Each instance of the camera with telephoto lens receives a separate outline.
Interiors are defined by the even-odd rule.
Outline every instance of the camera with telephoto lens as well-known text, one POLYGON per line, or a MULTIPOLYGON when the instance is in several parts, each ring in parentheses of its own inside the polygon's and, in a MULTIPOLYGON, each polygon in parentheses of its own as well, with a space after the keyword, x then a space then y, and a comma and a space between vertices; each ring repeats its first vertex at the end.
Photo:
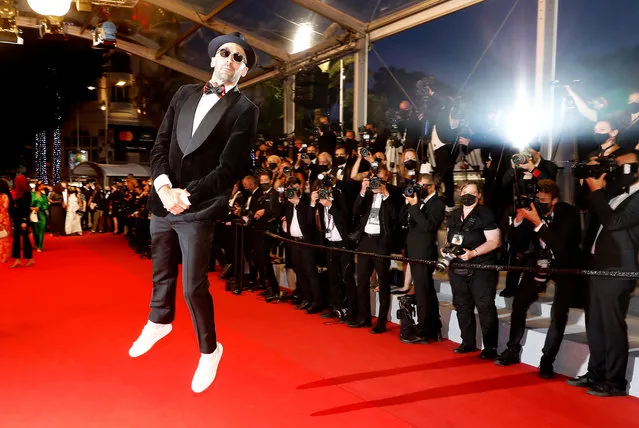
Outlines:
POLYGON ((618 166, 614 158, 599 158, 597 160, 598 164, 588 165, 587 162, 577 162, 572 167, 573 176, 578 179, 595 178, 599 178, 603 174, 607 174, 607 180, 615 176, 619 167, 618 166))
MULTIPOLYGON (((539 188, 535 180, 524 180, 524 191, 517 194, 514 203, 516 209, 530 209, 530 205, 538 203, 537 193, 539 192, 539 188)), ((539 209, 537 206, 537 210, 539 213, 539 209)))
POLYGON ((436 270, 441 273, 447 271, 451 262, 459 256, 464 254, 465 250, 459 245, 448 244, 442 249, 443 257, 438 260, 436 266, 436 270))
MULTIPOLYGON (((551 263, 553 259, 553 256, 550 250, 547 248, 539 251, 536 255, 536 266, 539 268, 545 269, 549 268, 551 263)), ((535 272, 534 279, 537 284, 539 288, 545 289, 547 284, 550 279, 549 273, 545 272, 535 272)))
POLYGON ((286 188, 284 192, 285 198, 291 200, 289 199, 294 199, 294 198, 299 196, 299 192, 296 188, 291 186, 291 187, 286 188))
POLYGON ((283 174, 287 175, 290 174, 291 174, 292 170, 293 169, 289 166, 284 166, 282 170, 283 174))
POLYGON ((379 177, 375 176, 369 179, 369 189, 374 190, 379 189, 383 182, 382 181, 379 177))
POLYGON ((512 161, 515 166, 521 166, 526 164, 530 162, 532 158, 532 156, 527 152, 520 152, 522 153, 517 153, 512 156, 512 161))

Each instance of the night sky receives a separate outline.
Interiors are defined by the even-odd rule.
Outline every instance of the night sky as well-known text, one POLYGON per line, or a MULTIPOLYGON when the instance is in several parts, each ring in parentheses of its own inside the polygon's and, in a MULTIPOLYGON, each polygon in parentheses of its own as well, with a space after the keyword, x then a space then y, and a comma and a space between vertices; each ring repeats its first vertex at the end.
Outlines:
MULTIPOLYGON (((579 79, 583 81, 580 87, 593 95, 622 87, 621 94, 632 86, 639 86, 639 70, 626 67, 623 62, 614 68, 614 73, 593 74, 594 64, 607 62, 606 56, 639 46, 639 0, 560 0, 557 67, 559 79, 579 79)), ((462 84, 516 0, 487 0, 482 3, 375 43, 374 48, 389 65, 409 71, 421 71, 434 74, 450 86, 459 88, 462 84)), ((0 109, 3 125, 2 142, 6 152, 10 145, 24 145, 42 122, 39 117, 48 101, 40 87, 50 63, 58 64, 59 82, 68 94, 67 100, 82 93, 90 76, 77 65, 91 63, 95 58, 96 52, 90 49, 86 41, 70 40, 62 44, 40 41, 25 30, 25 46, 0 45, 0 80, 3 86, 3 97, 0 109)), ((493 103, 509 104, 514 101, 515 89, 523 83, 532 95, 533 89, 536 39, 537 0, 521 0, 462 94, 483 98, 493 103)), ((369 69, 375 71, 382 65, 372 51, 369 58, 369 69)), ((639 50, 635 50, 636 57, 629 67, 639 63, 639 50)), ((0 170, 4 166, 0 157, 0 170)), ((415 91, 410 86, 408 92, 415 91)))

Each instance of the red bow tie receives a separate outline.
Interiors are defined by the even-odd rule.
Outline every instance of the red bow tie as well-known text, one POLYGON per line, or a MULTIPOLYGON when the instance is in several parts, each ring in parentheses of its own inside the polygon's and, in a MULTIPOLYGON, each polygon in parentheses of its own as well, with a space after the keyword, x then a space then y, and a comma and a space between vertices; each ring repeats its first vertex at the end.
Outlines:
POLYGON ((210 82, 212 81, 208 81, 204 86, 202 92, 203 90, 203 94, 210 94, 214 93, 218 95, 220 97, 224 96, 226 91, 224 85, 219 86, 215 86, 210 82))

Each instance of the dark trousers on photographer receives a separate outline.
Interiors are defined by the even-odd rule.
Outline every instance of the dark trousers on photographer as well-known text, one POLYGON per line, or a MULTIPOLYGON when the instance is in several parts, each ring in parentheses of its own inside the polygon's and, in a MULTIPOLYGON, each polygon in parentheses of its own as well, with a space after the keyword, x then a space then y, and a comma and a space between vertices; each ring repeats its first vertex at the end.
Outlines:
MULTIPOLYGON (((383 326, 387 322, 388 314, 390 307, 390 289, 389 278, 390 260, 378 258, 366 255, 358 255, 357 270, 357 279, 358 301, 359 310, 358 317, 359 321, 370 322, 371 320, 370 277, 375 269, 378 277, 379 295, 379 305, 378 324, 383 326)), ((390 250, 382 243, 381 236, 368 235, 364 233, 358 246, 358 250, 364 252, 369 252, 384 255, 390 254, 390 250)))
POLYGON ((451 207, 455 207, 454 196, 454 174, 453 172, 455 161, 450 151, 449 145, 445 145, 434 151, 435 163, 436 163, 435 172, 440 181, 445 185, 444 193, 446 206, 451 207))
POLYGON ((462 338, 462 347, 476 347, 476 322, 474 310, 477 307, 483 338, 484 349, 496 349, 498 344, 498 323, 497 312, 495 304, 496 288, 498 277, 498 272, 476 270, 467 275, 458 275, 451 269, 449 276, 453 292, 453 304, 457 312, 457 316, 462 338))
MULTIPOLYGON (((544 346, 542 359, 550 365, 554 362, 558 353, 564 334, 568 319, 570 306, 575 296, 579 291, 579 278, 570 276, 555 279, 555 292, 551 312, 551 319, 544 346)), ((545 290, 545 286, 535 281, 534 274, 525 273, 514 297, 511 316, 511 323, 509 339, 507 347, 518 354, 522 349, 521 342, 525 333, 527 312, 531 305, 538 300, 539 294, 545 290)))
MULTIPOLYGON (((330 281, 330 285, 329 304, 336 309, 342 308, 343 304, 343 297, 346 297, 348 301, 348 309, 350 314, 356 315, 358 306, 357 299, 357 291, 354 274, 354 259, 353 254, 337 252, 329 252, 327 256, 327 264, 330 281)), ((332 248, 346 248, 345 241, 328 241, 328 246, 332 248)))
POLYGON ((420 337, 436 337, 440 332, 442 325, 439 312, 439 303, 434 285, 433 275, 434 269, 433 267, 416 263, 411 263, 411 271, 415 288, 415 298, 416 302, 418 323, 417 324, 416 335, 420 337))
MULTIPOLYGON (((297 277, 296 290, 303 301, 309 302, 312 306, 321 307, 322 303, 322 299, 321 290, 314 249, 301 246, 302 245, 292 245, 290 253, 292 260, 292 265, 297 277)), ((299 242, 303 242, 301 238, 292 238, 299 242)))
POLYGON ((272 245, 272 241, 271 238, 265 235, 265 231, 260 229, 247 230, 251 235, 251 246, 252 261, 256 269, 260 276, 260 280, 263 286, 266 286, 267 282, 272 293, 279 293, 279 285, 275 276, 272 264, 270 258, 270 249, 272 245))
POLYGON ((609 278, 590 277, 589 282, 589 294, 587 334, 590 356, 588 372, 596 381, 615 388, 625 389, 627 384, 626 374, 629 346, 626 319, 632 294, 636 285, 636 280, 620 280, 609 278))

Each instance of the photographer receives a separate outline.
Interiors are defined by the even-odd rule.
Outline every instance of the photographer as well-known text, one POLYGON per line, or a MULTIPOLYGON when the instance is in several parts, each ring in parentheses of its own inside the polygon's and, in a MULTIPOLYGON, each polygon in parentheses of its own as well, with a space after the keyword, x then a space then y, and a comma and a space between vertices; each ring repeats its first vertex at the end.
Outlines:
POLYGON ((460 200, 463 206, 452 211, 448 216, 447 247, 442 250, 442 254, 451 253, 457 257, 457 265, 448 272, 453 293, 453 303, 456 310, 463 343, 453 351, 462 354, 476 351, 476 324, 474 311, 476 307, 479 316, 483 339, 484 348, 479 357, 483 359, 493 359, 497 356, 498 334, 498 323, 495 299, 498 272, 466 269, 463 265, 466 261, 475 264, 493 264, 497 261, 495 251, 500 245, 500 233, 493 215, 489 209, 479 204, 481 193, 476 183, 466 183, 460 187, 460 200))
MULTIPOLYGON (((335 184, 335 179, 332 175, 321 176, 316 185, 316 189, 311 194, 310 205, 319 231, 325 238, 329 247, 347 249, 347 239, 351 223, 349 205, 345 195, 335 184)), ((327 252, 327 265, 330 282, 329 301, 330 308, 321 317, 326 318, 337 318, 341 310, 345 309, 342 304, 345 296, 348 301, 347 316, 343 318, 346 322, 354 320, 357 315, 357 291, 354 275, 354 257, 351 253, 327 252)))
MULTIPOLYGON (((536 201, 526 208, 519 208, 514 222, 514 232, 511 238, 529 243, 527 250, 523 255, 525 265, 532 267, 551 268, 578 268, 581 260, 580 249, 581 236, 579 216, 575 207, 564 202, 559 202, 559 188, 553 180, 541 180, 538 184, 539 191, 536 195, 536 201)), ((550 323, 539 368, 539 376, 548 380, 554 376, 553 364, 559 350, 567 322, 571 302, 576 294, 584 290, 579 276, 558 275, 551 277, 547 274, 533 273, 524 273, 522 280, 517 288, 512 307, 510 334, 507 348, 497 359, 496 364, 504 366, 520 363, 521 344, 525 331, 527 312, 531 305, 546 288, 548 282, 551 278, 555 284, 555 291, 550 323)))
MULTIPOLYGON (((590 208, 599 220, 600 224, 594 243, 589 249, 591 256, 591 266, 597 270, 628 271, 638 271, 637 254, 639 246, 639 155, 636 151, 629 150, 617 153, 616 162, 619 167, 616 171, 602 175, 598 178, 586 177, 586 182, 592 192, 590 196, 590 208), (612 183, 622 191, 611 199, 607 198, 603 189, 612 183)), ((590 277, 587 332, 590 357, 587 374, 568 381, 570 385, 589 388, 588 394, 604 397, 627 395, 626 373, 629 348, 626 319, 631 296, 636 286, 636 280, 618 279, 611 277, 590 277)))
MULTIPOLYGON (((548 179, 555 181, 558 169, 557 165, 550 161, 543 159, 540 152, 540 143, 536 141, 528 144, 525 150, 512 156, 510 170, 505 173, 502 182, 505 191, 510 188, 513 192, 511 194, 515 200, 522 195, 533 198, 537 192, 536 185, 539 180, 548 179)), ((521 273, 512 271, 507 273, 505 287, 500 294, 501 297, 512 297, 515 295, 517 286, 520 283, 521 273)), ((513 230, 511 225, 506 241, 508 248, 509 265, 520 266, 519 262, 514 257, 515 254, 520 253, 525 250, 521 242, 510 238, 510 234, 513 230)), ((511 206, 511 212, 514 211, 514 206, 511 206)))
MULTIPOLYGON (((350 239, 357 243, 357 251, 386 255, 390 255, 393 239, 393 227, 396 217, 396 212, 386 184, 391 176, 385 166, 380 165, 374 175, 362 181, 360 193, 355 202, 353 214, 361 217, 360 221, 350 239)), ((357 328, 368 327, 372 326, 371 315, 370 280, 373 269, 377 272, 379 291, 379 312, 376 326, 372 329, 371 333, 382 333, 387 331, 386 326, 390 305, 390 289, 389 278, 390 260, 377 258, 363 254, 358 256, 357 273, 358 301, 359 305, 358 318, 349 323, 349 327, 357 328)))
MULTIPOLYGON (((430 174, 419 175, 416 187, 404 192, 405 203, 400 213, 400 222, 408 226, 408 234, 406 240, 406 257, 428 260, 437 260, 437 233, 445 216, 445 206, 441 199, 437 196, 433 178, 430 174)), ((421 264, 411 264, 410 266, 415 286, 415 296, 418 321, 415 333, 412 337, 399 337, 403 343, 425 343, 429 340, 441 341, 441 321, 439 315, 439 305, 433 279, 434 267, 421 264)))
POLYGON ((396 114, 396 119, 398 122, 398 128, 401 135, 405 135, 404 142, 404 149, 417 149, 420 138, 422 136, 423 130, 422 115, 414 110, 411 104, 408 100, 402 100, 399 105, 399 110, 396 114))
POLYGON ((277 228, 276 222, 281 216, 281 205, 279 201, 279 194, 272 186, 271 176, 268 172, 264 172, 259 175, 260 196, 258 204, 260 208, 254 215, 253 220, 254 238, 253 243, 257 266, 261 280, 264 285, 268 285, 266 296, 267 303, 273 301, 278 302, 280 295, 279 285, 275 276, 270 256, 271 249, 275 243, 273 239, 265 234, 266 231, 275 233, 277 228))
MULTIPOLYGON (((313 224, 308 196, 302 192, 302 182, 296 177, 291 177, 288 181, 285 196, 287 200, 283 209, 283 229, 290 239, 303 243, 317 244, 317 232, 313 224)), ((315 249, 301 245, 293 245, 289 253, 291 256, 293 268, 297 276, 296 293, 302 300, 297 309, 304 310, 310 314, 319 313, 322 308, 322 299, 320 283, 317 269, 315 249)))
POLYGON ((319 151, 320 153, 324 152, 333 153, 337 145, 337 137, 331 129, 329 121, 327 116, 320 116, 318 125, 317 130, 319 137, 317 142, 319 151))

